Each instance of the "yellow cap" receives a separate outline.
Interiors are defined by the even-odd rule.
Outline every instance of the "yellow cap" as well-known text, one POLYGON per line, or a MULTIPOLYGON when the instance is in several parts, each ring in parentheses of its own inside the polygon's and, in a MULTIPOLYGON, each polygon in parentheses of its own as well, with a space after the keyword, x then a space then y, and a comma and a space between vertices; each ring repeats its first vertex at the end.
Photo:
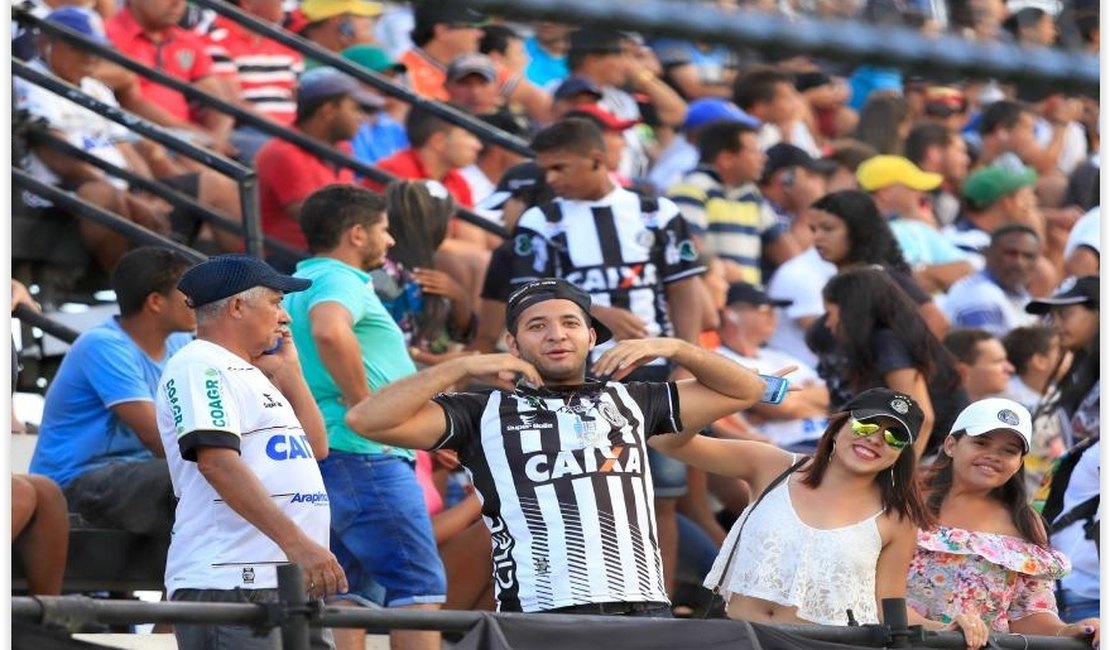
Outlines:
POLYGON ((311 22, 321 21, 336 16, 347 14, 368 17, 376 17, 382 14, 383 8, 380 3, 366 0, 304 0, 300 8, 304 16, 311 22))
POLYGON ((907 158, 901 156, 885 155, 879 155, 864 161, 857 169, 856 176, 861 188, 870 193, 897 184, 901 184, 918 191, 929 191, 939 187, 943 180, 942 175, 923 171, 907 158))

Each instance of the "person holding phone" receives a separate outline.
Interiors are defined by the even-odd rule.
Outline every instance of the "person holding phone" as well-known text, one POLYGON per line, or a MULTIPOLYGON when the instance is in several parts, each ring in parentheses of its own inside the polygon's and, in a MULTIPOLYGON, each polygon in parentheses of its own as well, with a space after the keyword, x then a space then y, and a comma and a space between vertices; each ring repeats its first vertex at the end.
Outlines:
POLYGON ((829 402, 829 390, 815 370, 804 362, 786 353, 765 345, 775 331, 778 322, 777 309, 788 307, 793 303, 789 300, 775 300, 758 287, 747 283, 733 283, 728 289, 725 306, 721 313, 719 332, 721 343, 717 352, 745 366, 761 372, 772 373, 782 368, 796 368, 789 376, 798 389, 786 394, 787 382, 778 378, 768 379, 768 388, 778 388, 776 399, 765 399, 745 414, 745 419, 773 444, 789 451, 812 453, 826 425, 829 402))
MULTIPOLYGON (((282 305, 283 294, 304 291, 313 281, 282 275, 258 258, 232 254, 211 257, 185 272, 177 284, 196 316, 196 339, 184 346, 167 362, 155 395, 157 426, 177 501, 176 516, 166 564, 165 582, 168 600, 183 602, 277 603, 278 598, 276 566, 290 562, 301 566, 310 599, 348 591, 348 580, 329 547, 330 501, 317 462, 329 455, 324 421, 304 377, 297 347, 290 336, 290 317, 282 305)), ((201 623, 174 625, 178 648, 234 647, 250 650, 275 647, 278 630, 259 637, 249 626, 201 623)), ((331 629, 315 628, 311 634, 312 648, 334 648, 331 629)))
POLYGON ((765 382, 752 372, 722 356, 675 338, 628 339, 617 342, 588 367, 587 358, 594 346, 613 336, 591 313, 591 296, 567 280, 546 278, 525 285, 509 296, 506 307, 508 354, 475 355, 450 360, 382 387, 348 410, 345 422, 355 433, 384 444, 435 450, 454 450, 471 475, 493 543, 493 574, 499 611, 669 617, 671 612, 664 585, 653 499, 653 473, 646 459, 647 448, 683 430, 697 430, 726 415, 753 405, 765 391, 765 382), (660 356, 686 369, 694 378, 675 381, 622 383, 633 371, 660 356), (468 392, 442 392, 476 378, 494 382, 499 388, 468 392))

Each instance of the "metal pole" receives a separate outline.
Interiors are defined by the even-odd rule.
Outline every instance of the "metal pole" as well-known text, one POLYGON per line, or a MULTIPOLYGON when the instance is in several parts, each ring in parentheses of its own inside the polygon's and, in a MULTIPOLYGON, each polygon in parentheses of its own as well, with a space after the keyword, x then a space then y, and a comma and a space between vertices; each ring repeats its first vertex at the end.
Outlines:
POLYGON ((120 216, 88 203, 68 193, 37 180, 22 170, 12 168, 12 179, 14 184, 51 201, 79 217, 89 219, 109 228, 125 236, 132 241, 140 244, 158 246, 172 249, 195 262, 203 261, 207 256, 131 222, 120 216))
MULTIPOLYGON (((237 180, 248 173, 249 169, 231 160, 177 137, 158 126, 142 118, 114 106, 103 103, 89 96, 76 87, 53 76, 42 72, 17 59, 13 59, 11 63, 13 75, 27 80, 125 127, 157 142, 178 153, 182 154, 237 180)), ((53 23, 42 21, 42 24, 54 27, 53 23)), ((89 41, 93 46, 99 46, 89 41)))
MULTIPOLYGON (((387 184, 397 179, 393 175, 340 152, 330 145, 305 135, 299 131, 288 129, 267 119, 203 92, 184 82, 131 60, 114 49, 106 47, 70 29, 26 13, 21 10, 12 10, 16 20, 28 23, 51 34, 61 36, 85 49, 150 79, 184 94, 188 97, 229 115, 263 132, 291 143, 325 160, 353 170, 363 176, 382 184, 387 184)), ((72 86, 29 67, 14 58, 12 72, 99 113, 101 109, 88 104, 89 100, 100 106, 106 106, 90 98, 83 102, 71 96, 82 92, 72 86)), ((509 234, 505 228, 461 206, 456 213, 457 217, 490 233, 506 239, 509 234)), ((245 176, 253 171, 191 144, 205 155, 236 166, 234 172, 228 171, 212 162, 196 158, 202 162, 233 178, 243 186, 245 176)), ((120 122, 107 113, 110 119, 155 139, 129 122, 120 122)), ((258 208, 243 204, 245 224, 249 215, 258 208)), ((114 107, 106 107, 118 113, 126 114, 134 121, 143 121, 114 107)), ((346 66, 355 65, 342 59, 336 59, 346 66)), ((255 190, 245 191, 241 189, 242 194, 256 194, 255 190)))
POLYGON ((911 647, 910 639, 911 633, 909 629, 905 598, 884 598, 881 603, 884 625, 888 628, 891 642, 889 647, 911 647))
POLYGON ((257 174, 252 172, 239 180, 242 219, 244 234, 245 249, 247 254, 262 259, 264 255, 263 241, 264 239, 261 224, 260 204, 258 195, 257 174))
POLYGON ((807 53, 825 58, 922 71, 946 70, 1009 81, 1029 81, 1051 84, 1054 88, 1097 92, 1100 80, 1097 56, 1045 48, 1033 48, 1001 43, 978 44, 954 35, 926 37, 909 28, 870 26, 847 20, 790 19, 782 15, 751 11, 725 12, 705 3, 692 11, 688 3, 663 0, 639 0, 635 2, 599 2, 595 0, 455 0, 481 10, 509 17, 554 20, 640 31, 650 34, 783 53, 807 53))
MULTIPOLYGON (((43 129, 35 129, 30 132, 30 138, 94 166, 139 188, 149 192, 165 200, 173 206, 188 210, 200 219, 217 228, 243 237, 245 231, 244 226, 204 206, 191 197, 155 180, 142 177, 131 171, 117 166, 81 149, 43 129)), ((269 250, 293 261, 298 261, 307 257, 307 253, 278 240, 263 236, 262 241, 269 250)))
POLYGON ((302 570, 300 566, 295 564, 285 564, 277 567, 279 602, 284 611, 281 627, 282 646, 283 650, 308 650, 310 642, 309 609, 302 570))
MULTIPOLYGON (((257 605, 218 603, 197 603, 122 601, 97 601, 81 596, 60 597, 12 597, 12 619, 49 624, 70 620, 112 623, 222 623, 248 625, 264 624, 270 619, 266 609, 257 605)), ((541 620, 552 628, 589 625, 594 618, 614 622, 612 618, 553 614, 495 614, 473 611, 417 611, 328 607, 310 621, 310 626, 323 627, 413 629, 465 632, 486 616, 504 620, 519 617, 541 620)), ((857 646, 875 647, 873 633, 864 627, 781 624, 753 624, 809 639, 829 641, 857 646)), ((991 640, 995 647, 1017 650, 1089 650, 1089 643, 1079 638, 993 634, 991 640)), ((964 649, 966 645, 960 632, 931 632, 918 645, 934 648, 964 649)), ((700 625, 729 623, 725 621, 706 621, 691 620, 678 622, 695 633, 700 625)), ((636 626, 635 620, 626 620, 630 630, 636 626)), ((308 605, 297 605, 306 611, 308 605)), ((301 590, 299 600, 305 599, 301 590)))
POLYGON ((81 333, 40 313, 25 304, 19 304, 11 314, 27 325, 35 327, 52 336, 66 343, 72 344, 81 333))
POLYGON ((193 0, 195 4, 209 9, 250 30, 293 49, 308 57, 340 70, 388 95, 392 96, 412 105, 419 105, 447 121, 466 129, 482 139, 529 158, 535 156, 524 141, 449 105, 422 97, 403 86, 378 73, 371 71, 284 29, 266 22, 222 0, 193 0))

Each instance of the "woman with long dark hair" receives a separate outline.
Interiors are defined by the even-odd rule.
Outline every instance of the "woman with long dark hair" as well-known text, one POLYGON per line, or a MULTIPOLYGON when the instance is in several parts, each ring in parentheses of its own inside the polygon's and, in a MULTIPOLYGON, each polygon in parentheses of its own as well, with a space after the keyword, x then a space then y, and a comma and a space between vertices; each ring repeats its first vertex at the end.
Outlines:
POLYGON ((887 221, 868 194, 857 190, 845 190, 825 195, 812 205, 814 212, 814 245, 819 255, 842 271, 849 268, 870 265, 881 265, 914 302, 933 333, 939 338, 943 336, 949 325, 947 318, 915 278, 887 221))
POLYGON ((1098 276, 1091 275, 1066 281, 1052 298, 1031 301, 1025 308, 1030 314, 1049 315, 1054 333, 1058 336, 1063 349, 1072 352, 1071 364, 1066 373, 1055 385, 1050 386, 1036 413, 1054 413, 1061 425, 1065 446, 1070 447, 1083 439, 1099 434, 1099 389, 1100 385, 1099 324, 1100 282, 1098 276))
POLYGON ((448 273, 437 268, 437 254, 447 234, 449 220, 456 210, 455 203, 444 186, 436 181, 394 181, 386 189, 390 230, 396 242, 389 252, 387 261, 382 269, 373 273, 375 291, 404 333, 415 361, 424 364, 433 364, 443 360, 443 356, 451 351, 451 343, 467 343, 473 318, 468 291, 448 273))
POLYGON ((824 323, 833 336, 832 345, 814 347, 820 358, 818 371, 828 384, 833 408, 845 402, 849 397, 869 388, 883 387, 909 394, 921 407, 925 414, 920 431, 914 432, 916 450, 919 456, 935 450, 936 443, 930 444, 930 434, 934 429, 945 431, 957 414, 969 401, 961 385, 954 359, 931 332, 911 301, 882 268, 860 267, 843 271, 829 281, 822 292, 826 310, 824 323))
POLYGON ((1022 464, 1031 444, 1031 417, 1027 409, 1010 399, 988 398, 973 403, 959 414, 935 463, 928 469, 922 484, 927 506, 938 526, 920 530, 916 551, 909 570, 907 602, 913 613, 924 618, 926 627, 946 624, 957 613, 975 613, 983 624, 974 635, 985 643, 986 631, 1055 636, 1090 637, 1097 648, 1099 624, 1097 617, 1066 624, 1058 617, 1054 593, 1054 582, 1070 570, 1067 558, 1050 546, 1042 517, 1029 504, 1022 464))
POLYGON ((928 527, 930 519, 914 483, 916 459, 911 446, 924 415, 913 399, 905 394, 881 388, 863 392, 831 416, 813 457, 802 457, 760 442, 719 439, 699 435, 655 436, 651 444, 671 456, 712 473, 746 480, 761 498, 748 506, 734 525, 705 583, 723 596, 729 617, 758 622, 791 622, 848 625, 848 609, 859 623, 879 623, 882 598, 904 598, 906 575, 917 527, 928 527))

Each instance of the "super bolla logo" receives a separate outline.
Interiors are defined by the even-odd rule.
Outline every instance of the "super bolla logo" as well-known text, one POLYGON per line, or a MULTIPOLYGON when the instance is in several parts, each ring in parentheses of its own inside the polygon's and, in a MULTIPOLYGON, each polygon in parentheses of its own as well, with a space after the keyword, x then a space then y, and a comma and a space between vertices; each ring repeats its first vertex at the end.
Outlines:
POLYGON ((564 478, 598 474, 641 474, 643 470, 642 456, 639 448, 631 445, 618 445, 611 447, 589 447, 584 449, 563 451, 552 454, 539 453, 527 457, 524 464, 524 470, 528 479, 535 483, 544 483, 564 478))

